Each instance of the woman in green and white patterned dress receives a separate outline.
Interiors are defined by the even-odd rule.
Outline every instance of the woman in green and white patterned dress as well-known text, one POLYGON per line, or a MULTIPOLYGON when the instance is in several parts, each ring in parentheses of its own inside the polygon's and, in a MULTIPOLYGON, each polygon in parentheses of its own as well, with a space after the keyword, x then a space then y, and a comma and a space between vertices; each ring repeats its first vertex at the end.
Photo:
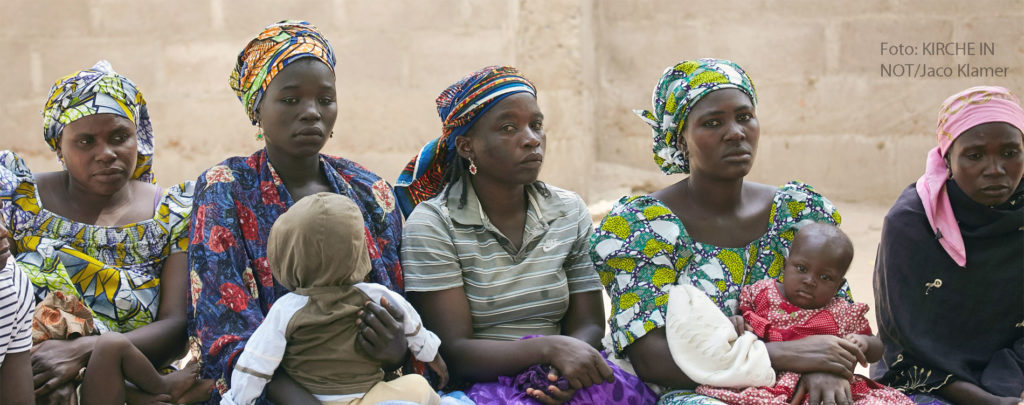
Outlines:
MULTIPOLYGON (((727 60, 703 59, 682 62, 666 70, 653 94, 654 111, 636 111, 654 130, 654 160, 666 174, 689 173, 687 178, 650 195, 623 197, 602 222, 592 240, 592 257, 611 299, 612 311, 609 321, 613 354, 630 362, 639 377, 662 392, 660 404, 721 404, 715 399, 694 394, 692 390, 697 384, 672 361, 664 361, 669 352, 665 326, 669 287, 689 283, 704 292, 725 316, 736 315, 740 288, 767 278, 780 278, 783 263, 796 230, 809 221, 838 224, 841 217, 833 205, 810 186, 796 181, 777 187, 744 181, 753 164, 759 133, 754 86, 742 68, 727 60)), ((772 368, 804 373, 803 387, 813 399, 827 403, 843 403, 844 391, 849 391, 848 380, 857 362, 863 362, 863 354, 851 344, 833 336, 815 336, 795 342, 765 343, 772 368)), ((849 297, 849 290, 844 286, 840 294, 849 297)))

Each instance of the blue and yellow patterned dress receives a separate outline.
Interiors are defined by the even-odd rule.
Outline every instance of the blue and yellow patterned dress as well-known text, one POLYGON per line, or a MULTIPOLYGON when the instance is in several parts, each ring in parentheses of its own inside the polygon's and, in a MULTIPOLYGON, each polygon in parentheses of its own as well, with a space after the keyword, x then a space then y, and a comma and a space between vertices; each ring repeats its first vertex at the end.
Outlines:
POLYGON ((15 243, 15 257, 20 268, 28 275, 35 287, 36 301, 40 301, 51 291, 60 291, 67 295, 78 297, 91 310, 97 327, 102 331, 126 332, 153 322, 158 314, 160 277, 164 262, 171 254, 184 252, 188 247, 189 219, 192 206, 193 182, 186 182, 164 190, 158 201, 153 218, 121 226, 99 226, 72 221, 42 207, 33 175, 21 158, 9 151, 0 151, 0 206, 15 243))
MULTIPOLYGON (((773 196, 767 232, 743 248, 724 248, 698 242, 692 239, 677 216, 659 200, 649 196, 633 196, 620 199, 603 221, 591 240, 591 255, 610 298, 612 307, 609 322, 613 348, 621 357, 623 349, 653 329, 665 326, 668 287, 682 282, 691 284, 702 290, 728 315, 736 314, 741 287, 769 278, 780 279, 784 260, 795 233, 802 223, 809 221, 837 224, 842 220, 833 204, 808 185, 794 181, 779 188, 773 196)), ((722 404, 719 400, 695 394, 691 391, 674 391, 662 395, 659 404, 722 404)), ((849 297, 848 286, 840 293, 849 297)))

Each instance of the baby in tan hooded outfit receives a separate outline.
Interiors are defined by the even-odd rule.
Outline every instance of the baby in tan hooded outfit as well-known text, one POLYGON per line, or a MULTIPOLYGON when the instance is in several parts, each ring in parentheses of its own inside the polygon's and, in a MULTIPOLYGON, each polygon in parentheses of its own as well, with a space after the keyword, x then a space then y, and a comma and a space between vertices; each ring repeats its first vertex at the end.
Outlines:
POLYGON ((422 376, 412 374, 384 383, 381 365, 357 349, 356 339, 359 333, 356 320, 367 301, 379 302, 382 297, 405 312, 403 324, 410 350, 418 360, 430 363, 432 369, 444 368, 438 349, 441 342, 436 335, 423 327, 419 315, 403 297, 379 284, 361 282, 371 269, 365 241, 363 219, 359 208, 350 198, 332 193, 319 193, 300 200, 276 221, 271 230, 267 248, 268 257, 275 280, 292 292, 276 300, 263 323, 254 332, 236 363, 229 390, 223 397, 222 404, 253 404, 279 365, 293 378, 324 403, 345 404, 375 403, 388 400, 401 400, 427 404, 439 404, 439 397, 422 376))

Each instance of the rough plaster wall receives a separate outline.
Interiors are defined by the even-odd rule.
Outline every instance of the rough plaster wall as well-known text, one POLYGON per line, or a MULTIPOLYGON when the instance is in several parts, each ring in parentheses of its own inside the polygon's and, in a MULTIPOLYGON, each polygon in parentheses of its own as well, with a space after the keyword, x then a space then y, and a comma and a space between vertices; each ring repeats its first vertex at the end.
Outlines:
POLYGON ((760 143, 752 180, 778 184, 798 177, 833 199, 889 203, 923 171, 925 152, 935 145, 935 128, 938 106, 950 94, 977 84, 1003 85, 1020 94, 1024 89, 1024 1, 936 1, 872 0, 852 2, 801 0, 718 1, 712 6, 695 7, 676 1, 642 0, 625 2, 598 2, 594 23, 596 36, 598 160, 614 164, 602 179, 629 172, 632 179, 645 179, 647 188, 656 187, 682 178, 661 176, 650 158, 650 129, 630 112, 630 108, 650 108, 650 92, 662 71, 680 60, 704 57, 728 58, 742 65, 752 77, 759 96, 760 143), (960 63, 1010 67, 1006 78, 881 78, 881 63, 925 63, 936 66, 954 66, 960 63), (880 56, 882 41, 920 46, 923 41, 995 42, 994 56, 880 56))
POLYGON ((163 185, 194 178, 204 169, 231 155, 247 155, 261 146, 226 81, 238 51, 267 24, 285 18, 307 19, 320 27, 337 50, 340 117, 325 152, 357 160, 391 181, 422 144, 440 133, 433 100, 441 90, 467 73, 489 64, 515 64, 540 88, 540 105, 547 118, 548 152, 542 179, 579 192, 592 202, 677 181, 679 177, 664 177, 651 162, 649 130, 629 110, 649 107, 650 92, 662 69, 682 59, 705 56, 732 58, 749 71, 757 84, 762 137, 752 179, 777 184, 796 177, 807 181, 834 199, 890 202, 901 188, 920 175, 924 152, 932 145, 936 108, 947 95, 974 84, 999 84, 1024 94, 1024 0, 941 1, 871 0, 856 2, 800 0, 721 1, 698 7, 689 2, 666 0, 394 0, 305 0, 271 1, 211 0, 203 2, 72 0, 34 2, 0 0, 0 57, 6 68, 0 79, 0 147, 20 151, 37 172, 59 167, 42 139, 39 112, 51 84, 58 77, 105 58, 141 86, 149 102, 157 136, 156 174, 163 185), (974 64, 1009 67, 1009 77, 990 79, 916 79, 879 77, 879 63, 974 64), (922 41, 995 41, 995 56, 880 56, 880 41, 916 44, 922 41))

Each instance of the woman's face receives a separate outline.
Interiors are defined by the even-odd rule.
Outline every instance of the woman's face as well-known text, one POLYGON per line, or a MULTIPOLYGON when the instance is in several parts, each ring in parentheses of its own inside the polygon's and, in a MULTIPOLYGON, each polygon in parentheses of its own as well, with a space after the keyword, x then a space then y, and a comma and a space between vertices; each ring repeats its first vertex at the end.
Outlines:
POLYGON ((544 156, 545 140, 543 117, 535 97, 528 93, 517 93, 503 99, 481 116, 466 135, 455 138, 460 156, 472 159, 478 169, 476 177, 510 185, 523 185, 535 182, 538 178, 544 156))
POLYGON ((136 167, 138 157, 136 127, 129 119, 118 115, 105 113, 86 116, 70 123, 63 129, 57 151, 73 181, 92 193, 99 195, 111 195, 122 189, 130 179, 136 167))
POLYGON ((729 178, 744 177, 750 170, 755 156, 759 132, 759 126, 751 99, 739 89, 729 88, 714 91, 702 97, 690 111, 686 119, 682 134, 688 151, 691 173, 703 173, 718 177, 729 178))
POLYGON ((288 65, 272 80, 260 102, 258 109, 258 121, 261 125, 267 148, 275 153, 295 157, 306 157, 319 153, 331 134, 337 117, 335 75, 327 65, 314 58, 304 58, 288 65))
POLYGON ((967 130, 956 139, 947 153, 947 157, 952 173, 952 177, 960 188, 973 200, 987 206, 995 206, 1006 202, 1011 196, 1020 182, 1024 171, 1024 142, 1021 131, 1006 122, 992 122, 975 126, 967 130))

